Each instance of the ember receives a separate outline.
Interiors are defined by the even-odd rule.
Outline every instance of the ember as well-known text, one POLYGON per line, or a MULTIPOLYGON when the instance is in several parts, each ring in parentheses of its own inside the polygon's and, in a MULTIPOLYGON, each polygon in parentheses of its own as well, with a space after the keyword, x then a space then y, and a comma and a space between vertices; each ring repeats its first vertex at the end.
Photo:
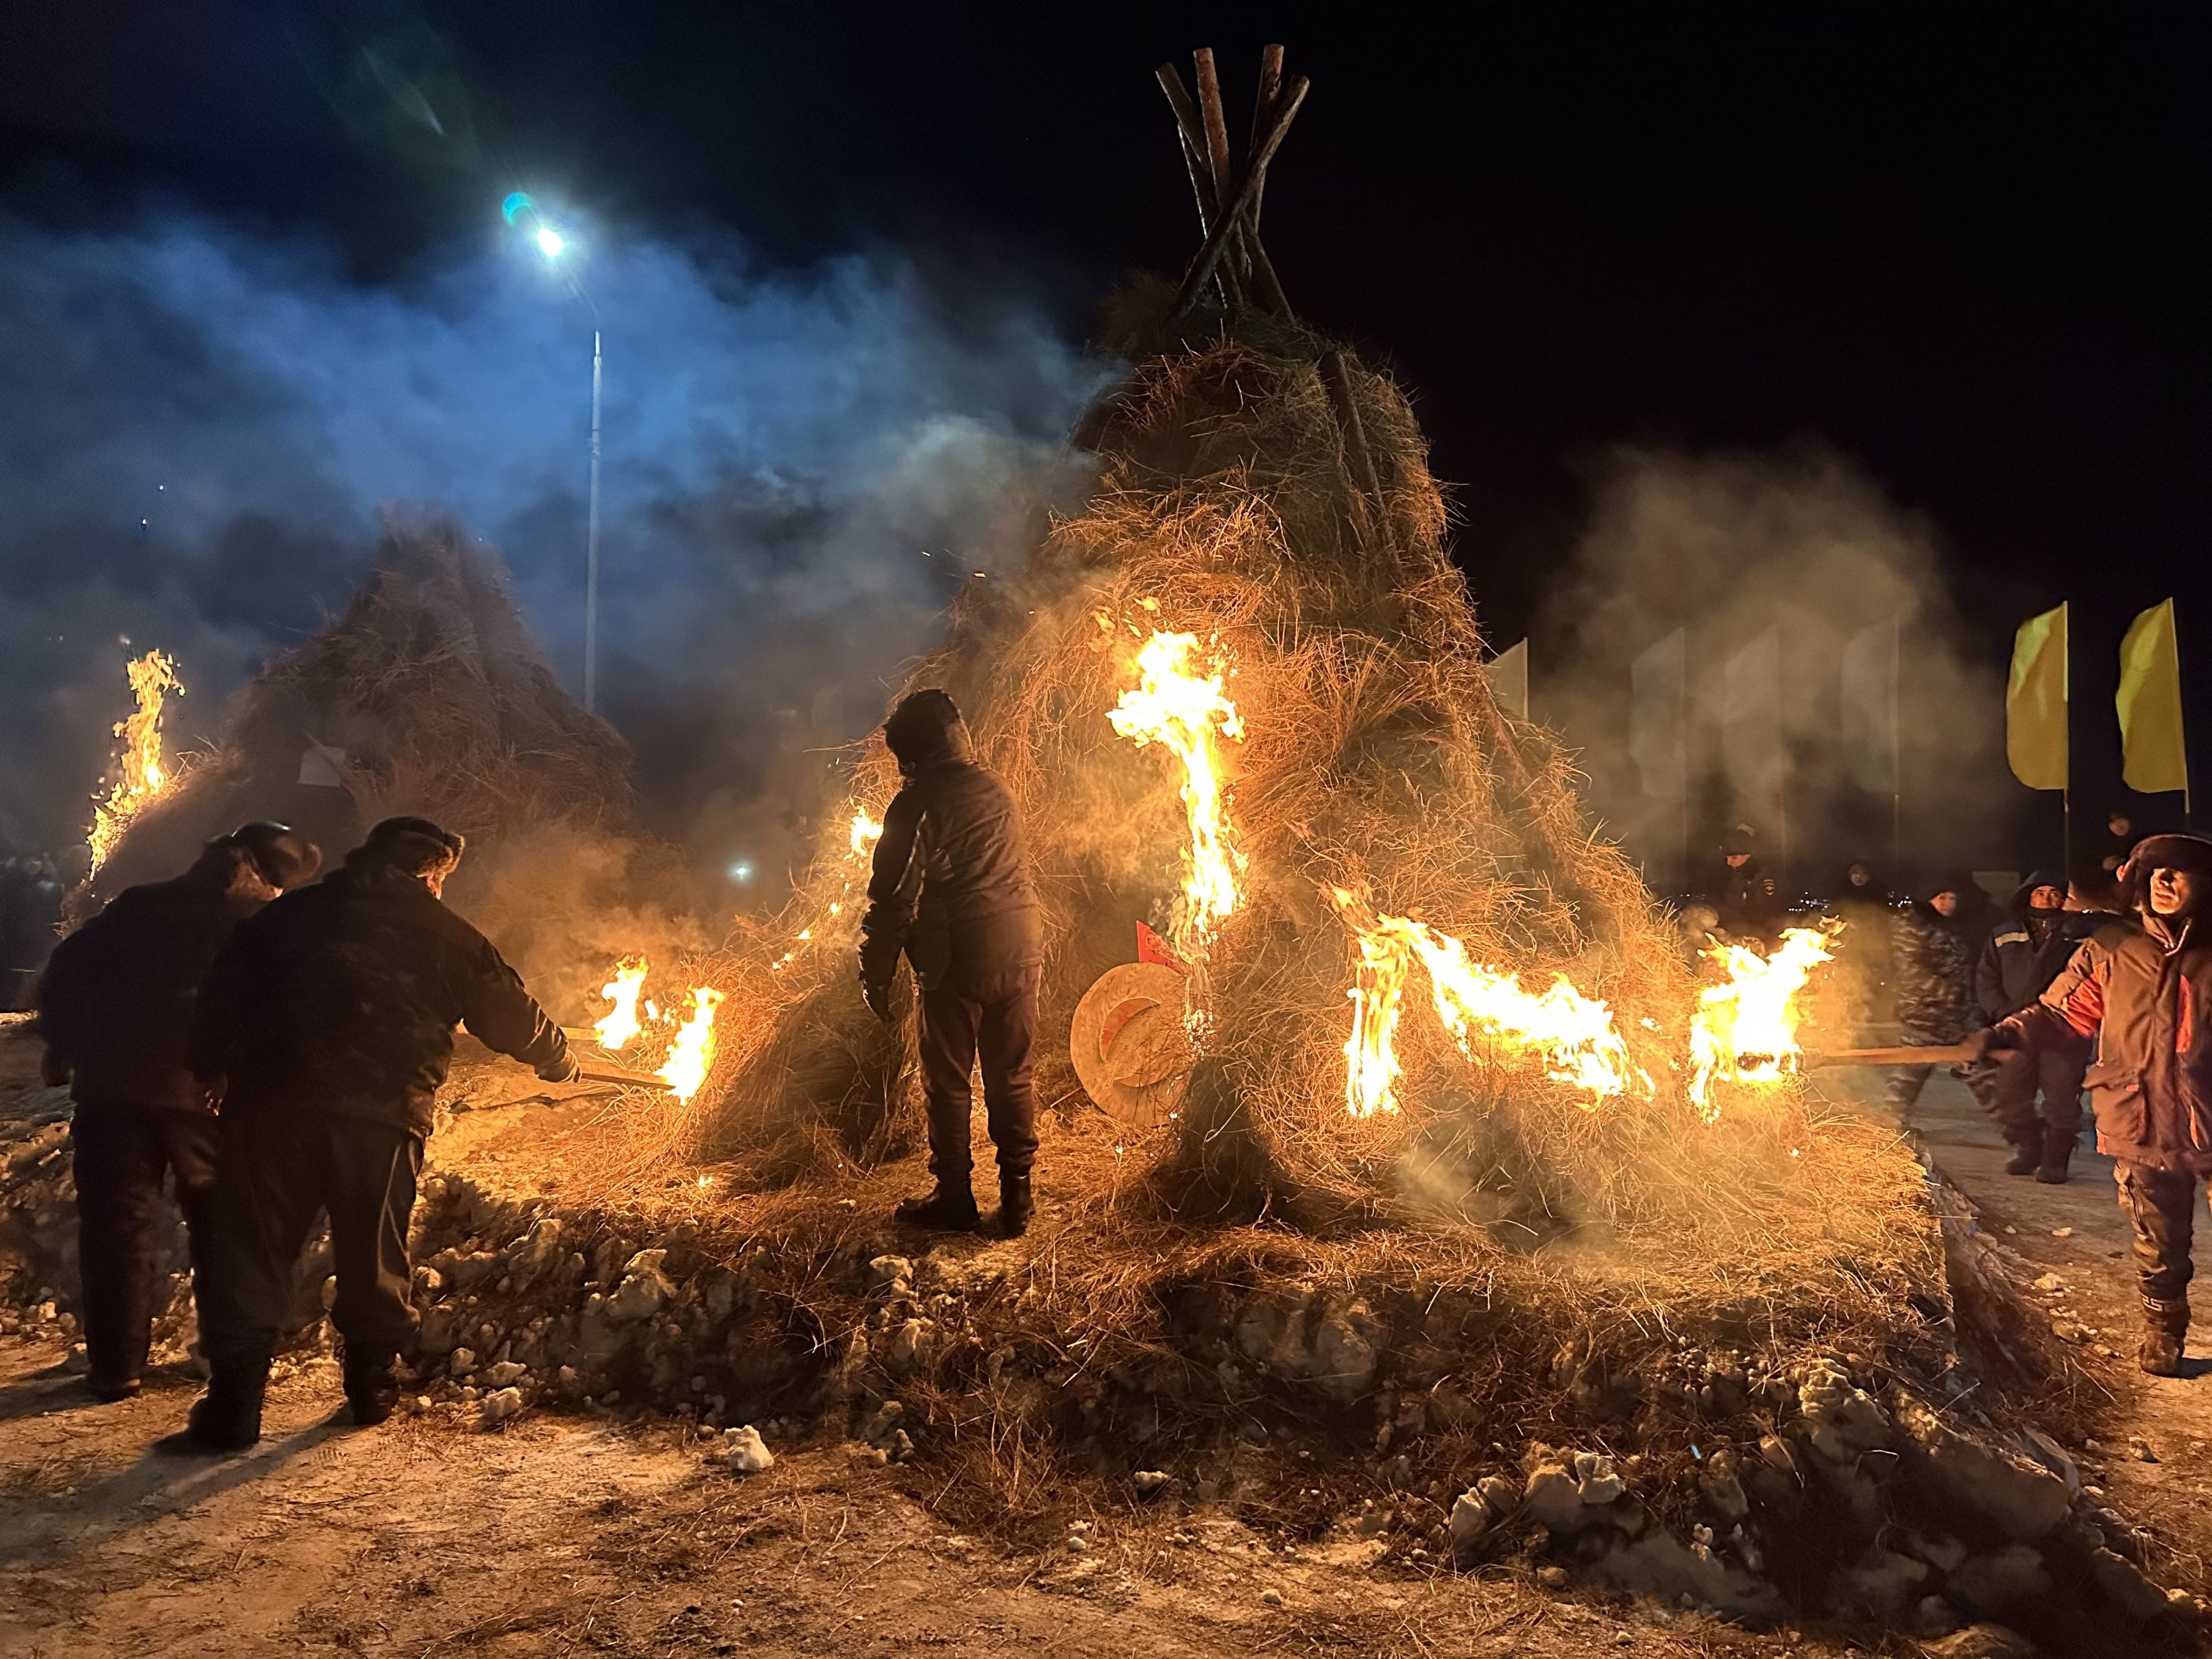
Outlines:
POLYGON ((137 707, 133 714, 113 727, 114 735, 123 740, 116 761, 115 775, 106 799, 95 804, 94 822, 87 837, 95 872, 107 859, 136 816, 174 782, 174 773, 165 765, 160 727, 167 693, 183 694, 185 689, 177 676, 175 660, 157 649, 128 663, 126 670, 137 707))

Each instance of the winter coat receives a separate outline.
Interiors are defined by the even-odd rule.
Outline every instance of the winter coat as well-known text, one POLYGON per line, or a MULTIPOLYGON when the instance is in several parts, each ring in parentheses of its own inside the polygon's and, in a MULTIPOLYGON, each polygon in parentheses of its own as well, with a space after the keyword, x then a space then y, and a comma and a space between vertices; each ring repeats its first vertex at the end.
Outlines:
POLYGON ((2027 899, 2040 885, 2064 888, 2063 880, 2039 872, 2029 877, 2013 895, 2009 919, 1994 930, 1980 951, 1975 975, 1975 1003, 1983 1021, 1992 1024, 2033 1004, 2063 969, 2080 944, 2109 918, 2069 911, 2032 912, 2027 899))
POLYGON ((198 997, 213 962, 240 922, 262 904, 228 894, 234 865, 227 856, 202 861, 179 878, 124 890, 108 906, 57 945, 38 988, 37 1005, 49 1056, 70 1068, 75 1098, 151 1109, 209 1109, 207 1093, 185 1064, 187 1039, 198 997))
POLYGON ((1723 867, 1721 891, 1717 904, 1723 930, 1738 937, 1771 937, 1786 912, 1775 880, 1754 856, 1740 867, 1723 867))
POLYGON ((1910 1039, 1920 1045, 1944 1045, 1959 1042, 1976 1026, 1972 1001, 1972 961, 1962 929, 1925 903, 1917 902, 1896 918, 1893 963, 1896 1018, 1910 1039))
POLYGON ((2151 916, 2101 926, 2076 951, 2036 1004, 2006 1020, 1999 1030, 2031 1049, 2094 1037, 2097 1053, 2084 1079, 2091 1094, 2100 1151, 2120 1161, 2212 1175, 2212 1037, 2205 1016, 2212 1003, 2212 925, 2201 915, 2184 923, 2151 916))
POLYGON ((434 1096, 448 1073, 457 1024, 489 1047, 544 1072, 567 1063, 566 1039, 492 945, 415 878, 386 864, 352 863, 316 884, 282 896, 238 928, 211 968, 193 1023, 187 1058, 199 1078, 224 1080, 223 1111, 324 1111, 428 1133, 434 1096))
POLYGON ((965 726, 957 722, 893 743, 907 781, 885 811, 883 833, 875 849, 860 949, 863 981, 878 992, 888 988, 902 950, 925 988, 953 981, 986 981, 1043 960, 1042 916, 1025 865, 1022 833, 1012 795, 996 775, 975 760, 965 726))

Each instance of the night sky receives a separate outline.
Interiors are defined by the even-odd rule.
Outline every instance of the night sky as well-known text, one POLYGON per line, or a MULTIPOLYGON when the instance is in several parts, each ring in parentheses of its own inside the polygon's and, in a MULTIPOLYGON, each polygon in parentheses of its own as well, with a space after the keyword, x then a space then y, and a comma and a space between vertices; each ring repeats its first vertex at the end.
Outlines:
MULTIPOLYGON (((359 283, 392 282, 433 250, 496 236, 498 196, 520 186, 575 204, 599 222, 677 235, 704 224, 734 229, 771 265, 890 246, 917 266, 955 331, 968 295, 1018 291, 1080 342, 1103 293, 1132 267, 1176 270, 1195 243, 1193 215, 1153 65, 1211 43, 1241 116, 1262 42, 1279 38, 1315 88, 1268 185, 1267 243, 1297 307, 1392 368, 1413 395, 1457 507, 1456 549, 1497 640, 1528 631, 1586 517, 1592 469, 1624 442, 1710 452, 1826 442, 1941 537, 1956 603, 2000 665, 2017 620, 2064 599, 2074 603, 2076 793, 2101 808, 2117 787, 2112 655, 2129 616, 2178 593, 2185 652, 2212 636, 2206 204, 2212 202, 2211 15, 2198 8, 1492 8, 1439 32, 1430 8, 912 8, 476 3, 447 7, 183 3, 9 8, 0 24, 0 193, 17 216, 79 229, 159 199, 250 229, 326 238, 359 283), (416 91, 443 116, 434 138, 407 110, 416 91)), ((2201 762, 2211 711, 2205 646, 2191 686, 2201 762)))

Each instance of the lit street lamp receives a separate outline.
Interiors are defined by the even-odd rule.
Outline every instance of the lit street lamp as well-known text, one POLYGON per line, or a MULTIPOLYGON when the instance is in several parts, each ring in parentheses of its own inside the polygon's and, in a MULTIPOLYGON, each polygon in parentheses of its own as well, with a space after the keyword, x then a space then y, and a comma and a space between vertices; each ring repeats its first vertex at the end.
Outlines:
POLYGON ((581 300, 591 311, 593 325, 583 690, 583 706, 587 713, 596 713, 597 614, 599 566, 599 510, 601 450, 602 348, 599 312, 573 263, 562 263, 571 247, 568 237, 544 217, 529 195, 518 191, 504 198, 501 213, 509 226, 528 220, 532 240, 540 255, 563 275, 573 296, 581 300))

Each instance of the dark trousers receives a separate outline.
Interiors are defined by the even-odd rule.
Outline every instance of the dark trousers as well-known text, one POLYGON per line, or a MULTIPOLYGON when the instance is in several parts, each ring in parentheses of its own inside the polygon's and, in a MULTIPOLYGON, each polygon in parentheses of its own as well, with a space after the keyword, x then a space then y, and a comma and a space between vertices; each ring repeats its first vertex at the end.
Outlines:
POLYGON ((211 1113, 91 1100, 77 1102, 71 1126, 72 1163, 77 1203, 83 1326, 90 1376, 97 1383, 122 1384, 140 1378, 148 1358, 159 1269, 155 1244, 166 1212, 162 1194, 165 1176, 173 1182, 177 1207, 183 1212, 196 1278, 214 1237, 217 1125, 211 1113))
POLYGON ((986 977, 953 975, 921 995, 920 1053, 924 1074, 933 1174, 942 1185, 966 1185, 971 1172, 972 1075, 980 1057, 988 1127, 1001 1176, 1027 1175, 1037 1147, 1033 1072, 1033 1048, 1041 969, 1033 965, 986 977))
POLYGON ((2152 1322, 2180 1334, 2189 1324, 2188 1287, 2194 1273, 2191 1249, 2197 1179, 2191 1174, 2120 1161, 2115 1170, 2120 1208, 2129 1219, 2133 1233, 2133 1249, 2145 1310, 2152 1322))
POLYGON ((218 1197, 222 1222, 199 1303, 203 1343, 212 1366, 264 1367, 289 1322, 295 1266, 319 1212, 328 1213, 337 1290, 331 1314, 349 1370, 387 1365, 411 1344, 417 1321, 411 1304, 408 1232, 423 1153, 422 1138, 411 1131, 377 1121, 303 1109, 228 1111, 222 1117, 218 1197))
POLYGON ((2086 1061, 2063 1051, 2048 1048, 2035 1052, 2011 1051, 1988 1070, 1984 1097, 2008 1141, 2023 1146, 2041 1146, 2045 1126, 2063 1141, 2078 1133, 2082 1114, 2081 1092, 2086 1061))

